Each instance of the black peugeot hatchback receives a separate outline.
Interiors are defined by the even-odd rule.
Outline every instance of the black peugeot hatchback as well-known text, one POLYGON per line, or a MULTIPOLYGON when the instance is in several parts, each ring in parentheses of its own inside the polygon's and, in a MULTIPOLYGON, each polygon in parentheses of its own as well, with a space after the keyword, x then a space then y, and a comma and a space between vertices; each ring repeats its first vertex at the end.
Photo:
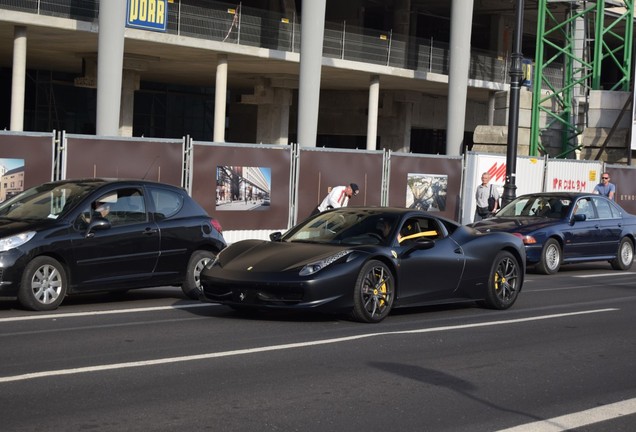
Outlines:
POLYGON ((16 298, 24 308, 41 311, 56 309, 67 295, 100 291, 116 291, 165 285, 180 285, 187 297, 196 298, 201 269, 226 245, 220 224, 213 218, 181 188, 165 184, 141 180, 81 179, 46 183, 27 190, 5 201, 0 204, 0 298, 16 298))

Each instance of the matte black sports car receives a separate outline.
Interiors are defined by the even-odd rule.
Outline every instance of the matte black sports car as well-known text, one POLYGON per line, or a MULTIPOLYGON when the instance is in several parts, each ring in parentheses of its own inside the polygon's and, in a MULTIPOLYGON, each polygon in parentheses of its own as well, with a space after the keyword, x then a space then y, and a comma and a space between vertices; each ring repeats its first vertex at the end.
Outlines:
POLYGON ((535 266, 538 272, 545 274, 555 274, 562 264, 607 260, 615 270, 625 270, 631 268, 634 257, 634 240, 636 236, 636 216, 629 214, 617 204, 603 196, 587 193, 575 193, 551 192, 524 195, 517 198, 499 211, 496 216, 469 225, 480 231, 485 232, 503 231, 518 234, 526 244, 527 264, 535 266))
POLYGON ((197 299, 200 271, 226 244, 217 221, 213 219, 181 188, 149 181, 88 179, 47 183, 28 190, 0 204, 0 297, 17 297, 23 307, 34 310, 51 310, 57 308, 67 294, 95 291, 111 291, 165 285, 181 285, 185 294, 197 299))
POLYGON ((508 233, 481 234, 473 229, 423 211, 393 208, 353 208, 349 207, 324 212, 306 220, 284 234, 273 233, 270 241, 246 240, 229 245, 201 273, 201 300, 226 304, 236 309, 258 308, 312 310, 337 313, 351 313, 354 319, 363 322, 378 322, 384 319, 393 307, 423 305, 452 302, 477 301, 494 309, 507 309, 514 303, 522 287, 525 270, 525 253, 522 240, 508 233))

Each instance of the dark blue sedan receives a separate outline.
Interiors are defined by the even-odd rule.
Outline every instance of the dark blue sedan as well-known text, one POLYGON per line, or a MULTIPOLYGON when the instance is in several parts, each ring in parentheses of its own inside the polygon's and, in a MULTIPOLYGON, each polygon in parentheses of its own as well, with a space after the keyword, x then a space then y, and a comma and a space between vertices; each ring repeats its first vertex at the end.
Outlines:
POLYGON ((562 264, 607 260, 615 270, 627 270, 632 266, 634 255, 634 244, 636 236, 636 216, 630 214, 614 202, 602 196, 588 193, 573 193, 552 192, 522 195, 504 207, 493 217, 471 224, 475 228, 481 232, 504 231, 520 236, 524 240, 528 265, 536 265, 536 269, 542 274, 555 274, 562 264))

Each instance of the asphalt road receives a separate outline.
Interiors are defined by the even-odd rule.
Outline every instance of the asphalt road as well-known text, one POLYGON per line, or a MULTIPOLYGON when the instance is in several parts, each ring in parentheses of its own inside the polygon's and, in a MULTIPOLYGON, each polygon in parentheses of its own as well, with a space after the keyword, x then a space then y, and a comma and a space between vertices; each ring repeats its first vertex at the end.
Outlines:
POLYGON ((396 311, 379 325, 361 324, 322 315, 264 314, 243 316, 225 307, 186 301, 176 287, 135 291, 122 295, 94 295, 68 299, 56 312, 47 314, 22 311, 10 302, 0 303, 0 430, 5 431, 366 431, 494 431, 535 432, 564 430, 629 432, 636 430, 636 271, 613 272, 607 263, 564 267, 558 275, 546 276, 530 273, 516 305, 508 311, 491 311, 471 305, 433 307, 396 311))

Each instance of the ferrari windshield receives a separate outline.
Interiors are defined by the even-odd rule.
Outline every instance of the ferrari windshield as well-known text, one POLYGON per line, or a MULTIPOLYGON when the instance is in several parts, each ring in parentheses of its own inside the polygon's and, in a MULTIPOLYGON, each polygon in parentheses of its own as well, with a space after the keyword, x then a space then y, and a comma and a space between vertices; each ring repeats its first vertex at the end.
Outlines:
POLYGON ((380 244, 387 240, 396 228, 397 216, 374 210, 360 210, 353 208, 347 210, 342 209, 332 212, 326 212, 298 226, 284 236, 282 240, 292 242, 298 241, 335 244, 380 244))
POLYGON ((64 183, 60 184, 46 184, 29 189, 0 204, 0 218, 19 220, 27 219, 31 220, 56 219, 62 212, 67 210, 98 185, 97 183, 90 183, 86 184, 78 183, 64 183))
POLYGON ((497 214, 498 217, 517 217, 521 216, 530 217, 539 217, 557 219, 561 219, 567 216, 573 200, 568 196, 544 195, 526 195, 518 198, 513 201, 500 210, 497 214))

